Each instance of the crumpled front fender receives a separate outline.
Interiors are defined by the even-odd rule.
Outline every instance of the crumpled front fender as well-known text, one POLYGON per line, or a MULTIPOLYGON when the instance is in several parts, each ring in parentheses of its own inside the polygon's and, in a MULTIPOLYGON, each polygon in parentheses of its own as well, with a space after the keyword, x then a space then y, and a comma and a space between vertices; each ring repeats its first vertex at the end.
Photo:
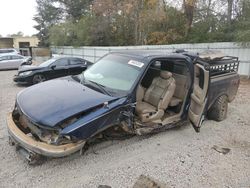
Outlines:
POLYGON ((7 117, 7 126, 9 134, 11 138, 18 146, 22 147, 27 150, 44 156, 51 157, 63 157, 71 154, 81 149, 82 149, 85 144, 84 140, 74 143, 67 144, 61 145, 52 145, 42 142, 36 140, 22 132, 17 126, 13 120, 12 115, 10 112, 7 117))
POLYGON ((127 101, 126 97, 117 100, 107 105, 107 107, 100 108, 88 114, 81 118, 77 121, 63 129, 60 134, 65 135, 72 136, 78 139, 87 139, 110 127, 111 126, 120 123, 120 115, 126 105, 127 101))

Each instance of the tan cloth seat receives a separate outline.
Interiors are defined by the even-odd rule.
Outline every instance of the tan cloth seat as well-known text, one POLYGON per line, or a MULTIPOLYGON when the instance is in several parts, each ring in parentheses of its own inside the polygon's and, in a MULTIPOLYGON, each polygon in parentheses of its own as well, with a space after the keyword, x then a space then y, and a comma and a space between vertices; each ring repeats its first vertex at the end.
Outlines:
POLYGON ((141 86, 138 87, 136 95, 137 99, 136 112, 137 114, 140 118, 142 122, 147 122, 155 120, 162 118, 163 115, 165 110, 168 106, 174 93, 175 89, 175 81, 170 72, 166 71, 161 71, 160 76, 153 79, 151 86, 146 90, 141 86))
POLYGON ((182 100, 177 98, 173 96, 169 104, 169 106, 173 107, 179 105, 182 101, 182 100))
POLYGON ((137 112, 141 114, 146 113, 151 113, 156 112, 156 107, 153 106, 148 103, 144 102, 140 102, 142 103, 139 103, 139 105, 137 105, 137 112))
POLYGON ((173 77, 175 80, 176 87, 175 90, 174 94, 170 102, 169 106, 173 107, 177 106, 183 102, 186 97, 187 92, 189 88, 189 79, 186 75, 176 74, 178 73, 173 73, 173 77))

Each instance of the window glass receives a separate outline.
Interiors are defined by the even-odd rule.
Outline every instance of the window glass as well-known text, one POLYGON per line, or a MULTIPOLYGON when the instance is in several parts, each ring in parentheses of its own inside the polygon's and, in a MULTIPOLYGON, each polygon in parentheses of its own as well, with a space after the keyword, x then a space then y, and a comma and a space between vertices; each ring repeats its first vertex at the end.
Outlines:
POLYGON ((15 51, 13 50, 7 50, 3 49, 5 50, 0 50, 0 53, 10 53, 15 51))
POLYGON ((174 62, 170 60, 162 60, 161 66, 161 70, 165 70, 170 72, 174 72, 173 71, 174 62))
POLYGON ((173 73, 179 74, 182 75, 187 75, 187 70, 188 70, 184 62, 175 62, 174 66, 173 67, 173 73))
POLYGON ((188 70, 186 65, 184 61, 180 60, 174 60, 176 61, 169 60, 165 60, 167 61, 163 61, 162 64, 162 70, 166 70, 173 73, 182 75, 186 75, 188 70))
POLYGON ((133 60, 128 57, 121 56, 112 54, 107 56, 103 58, 93 65, 83 73, 85 78, 86 79, 97 83, 109 88, 117 90, 126 91, 130 90, 137 78, 140 72, 140 71, 144 65, 144 63, 133 60))
POLYGON ((57 66, 59 67, 62 66, 67 66, 68 64, 68 59, 66 58, 62 58, 64 59, 59 59, 55 62, 52 64, 57 66))
POLYGON ((23 57, 21 56, 13 55, 15 56, 11 56, 11 59, 23 59, 23 57))
POLYGON ((10 58, 10 56, 2 56, 1 58, 0 56, 0 61, 9 60, 10 58))
POLYGON ((160 71, 161 67, 161 61, 156 61, 150 65, 150 68, 159 69, 160 71))
POLYGON ((56 61, 56 59, 52 59, 54 58, 50 59, 39 65, 39 67, 46 67, 50 65, 56 61))
POLYGON ((75 65, 84 63, 84 60, 77 58, 73 58, 75 59, 70 59, 70 63, 71 65, 75 65))
POLYGON ((157 61, 152 62, 149 68, 145 74, 141 82, 141 85, 145 88, 149 88, 152 82, 155 77, 159 77, 160 75, 161 67, 162 62, 159 60, 155 60, 157 61))

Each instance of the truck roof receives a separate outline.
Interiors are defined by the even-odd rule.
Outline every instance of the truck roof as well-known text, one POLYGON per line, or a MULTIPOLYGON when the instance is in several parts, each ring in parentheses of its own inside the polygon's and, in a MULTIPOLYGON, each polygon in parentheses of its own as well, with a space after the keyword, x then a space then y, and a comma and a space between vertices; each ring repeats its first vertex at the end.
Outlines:
POLYGON ((164 50, 124 50, 120 51, 116 51, 111 53, 118 54, 128 56, 134 57, 138 59, 143 59, 147 58, 149 60, 155 58, 160 58, 164 57, 169 58, 175 58, 186 59, 187 57, 186 55, 178 53, 173 53, 167 52, 164 50))
POLYGON ((182 50, 177 50, 174 52, 168 52, 165 50, 121 50, 112 52, 110 53, 116 54, 120 54, 120 55, 133 57, 139 60, 143 60, 147 59, 148 63, 149 62, 153 59, 158 58, 167 58, 186 59, 188 63, 188 64, 192 64, 194 60, 198 58, 208 65, 214 65, 238 63, 238 58, 236 57, 231 56, 227 56, 221 52, 217 50, 206 50, 200 53, 187 51, 180 49, 182 50))

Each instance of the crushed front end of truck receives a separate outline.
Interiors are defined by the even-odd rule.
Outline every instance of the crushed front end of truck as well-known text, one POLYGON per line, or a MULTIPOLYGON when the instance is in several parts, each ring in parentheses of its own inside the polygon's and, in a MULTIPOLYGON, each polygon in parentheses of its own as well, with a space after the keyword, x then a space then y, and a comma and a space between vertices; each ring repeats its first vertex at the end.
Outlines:
POLYGON ((16 107, 13 112, 8 114, 7 119, 7 126, 9 134, 10 144, 15 145, 17 150, 29 161, 27 162, 33 163, 38 160, 41 156, 52 157, 63 157, 71 154, 82 149, 85 144, 85 140, 75 140, 70 137, 60 135, 60 131, 56 129, 46 129, 33 123, 26 115, 22 114, 20 110, 16 107))

